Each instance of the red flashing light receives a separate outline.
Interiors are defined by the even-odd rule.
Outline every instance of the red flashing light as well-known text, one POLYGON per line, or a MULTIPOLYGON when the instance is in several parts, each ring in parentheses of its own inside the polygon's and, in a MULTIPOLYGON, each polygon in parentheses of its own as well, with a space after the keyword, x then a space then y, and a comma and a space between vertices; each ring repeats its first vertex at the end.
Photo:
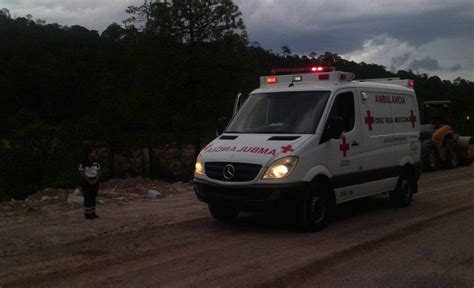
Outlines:
POLYGON ((408 87, 413 89, 415 84, 415 81, 413 80, 408 80, 408 87))
POLYGON ((273 74, 284 74, 303 73, 309 73, 328 72, 332 72, 336 70, 335 67, 329 66, 311 66, 309 67, 289 68, 275 68, 271 70, 272 75, 273 74))
POLYGON ((276 84, 278 81, 278 77, 270 76, 269 78, 268 76, 266 80, 267 84, 276 84))
POLYGON ((331 75, 328 74, 320 74, 319 76, 319 80, 329 80, 329 76, 331 75))

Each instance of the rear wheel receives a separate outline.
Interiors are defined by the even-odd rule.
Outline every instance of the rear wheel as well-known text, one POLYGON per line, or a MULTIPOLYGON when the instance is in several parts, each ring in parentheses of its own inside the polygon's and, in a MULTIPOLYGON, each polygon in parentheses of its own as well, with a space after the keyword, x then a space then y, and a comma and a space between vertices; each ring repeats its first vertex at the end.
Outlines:
POLYGON ((428 152, 428 153, 426 161, 426 168, 428 168, 428 170, 436 170, 438 167, 439 163, 439 159, 438 152, 436 148, 432 149, 428 152))
POLYGON ((239 214, 239 210, 233 206, 220 204, 212 203, 213 204, 209 203, 208 206, 210 213, 217 221, 222 222, 229 222, 235 219, 239 214))
POLYGON ((423 170, 427 171, 436 170, 438 167, 439 162, 439 158, 436 144, 432 141, 431 140, 427 140, 422 142, 421 147, 421 157, 423 164, 423 170))
POLYGON ((407 173, 400 176, 395 190, 390 193, 390 200, 394 206, 399 207, 405 207, 410 205, 412 198, 414 192, 416 188, 415 177, 407 173))
POLYGON ((446 157, 448 168, 455 168, 459 165, 458 160, 457 154, 454 148, 455 147, 451 147, 446 153, 446 157))
POLYGON ((307 195, 300 207, 299 212, 300 215, 299 220, 299 224, 304 230, 309 232, 313 231, 317 231, 323 228, 327 223, 329 216, 329 211, 331 207, 330 198, 329 196, 331 192, 328 185, 324 183, 313 183, 310 190, 307 195))

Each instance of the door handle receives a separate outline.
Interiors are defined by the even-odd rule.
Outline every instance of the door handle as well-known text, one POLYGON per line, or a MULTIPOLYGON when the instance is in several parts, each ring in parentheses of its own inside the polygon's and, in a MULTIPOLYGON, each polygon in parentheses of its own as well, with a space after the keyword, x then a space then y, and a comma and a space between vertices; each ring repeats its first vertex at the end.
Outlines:
POLYGON ((359 146, 359 143, 355 141, 353 141, 351 145, 352 146, 359 146))

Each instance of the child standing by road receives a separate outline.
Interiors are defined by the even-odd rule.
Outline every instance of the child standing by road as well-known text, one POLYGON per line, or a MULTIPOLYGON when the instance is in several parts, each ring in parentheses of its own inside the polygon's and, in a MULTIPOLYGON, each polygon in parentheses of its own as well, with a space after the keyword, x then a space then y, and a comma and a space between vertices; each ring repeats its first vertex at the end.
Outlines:
POLYGON ((84 213, 85 219, 95 219, 100 217, 95 213, 96 205, 96 199, 99 188, 99 181, 101 172, 99 163, 97 161, 97 152, 94 148, 90 148, 86 150, 85 156, 79 166, 79 171, 82 178, 82 183, 81 187, 84 198, 84 213))

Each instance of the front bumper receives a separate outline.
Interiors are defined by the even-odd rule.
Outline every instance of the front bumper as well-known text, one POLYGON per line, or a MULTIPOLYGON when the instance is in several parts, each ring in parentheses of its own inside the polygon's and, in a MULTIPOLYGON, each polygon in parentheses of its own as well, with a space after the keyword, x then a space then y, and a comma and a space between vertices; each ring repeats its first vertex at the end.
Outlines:
POLYGON ((199 200, 208 203, 226 203, 238 207, 243 210, 260 210, 266 208, 276 207, 280 204, 287 204, 304 198, 305 194, 309 189, 309 183, 304 182, 285 184, 269 184, 237 185, 230 185, 218 184, 199 179, 194 179, 194 190, 199 200))

